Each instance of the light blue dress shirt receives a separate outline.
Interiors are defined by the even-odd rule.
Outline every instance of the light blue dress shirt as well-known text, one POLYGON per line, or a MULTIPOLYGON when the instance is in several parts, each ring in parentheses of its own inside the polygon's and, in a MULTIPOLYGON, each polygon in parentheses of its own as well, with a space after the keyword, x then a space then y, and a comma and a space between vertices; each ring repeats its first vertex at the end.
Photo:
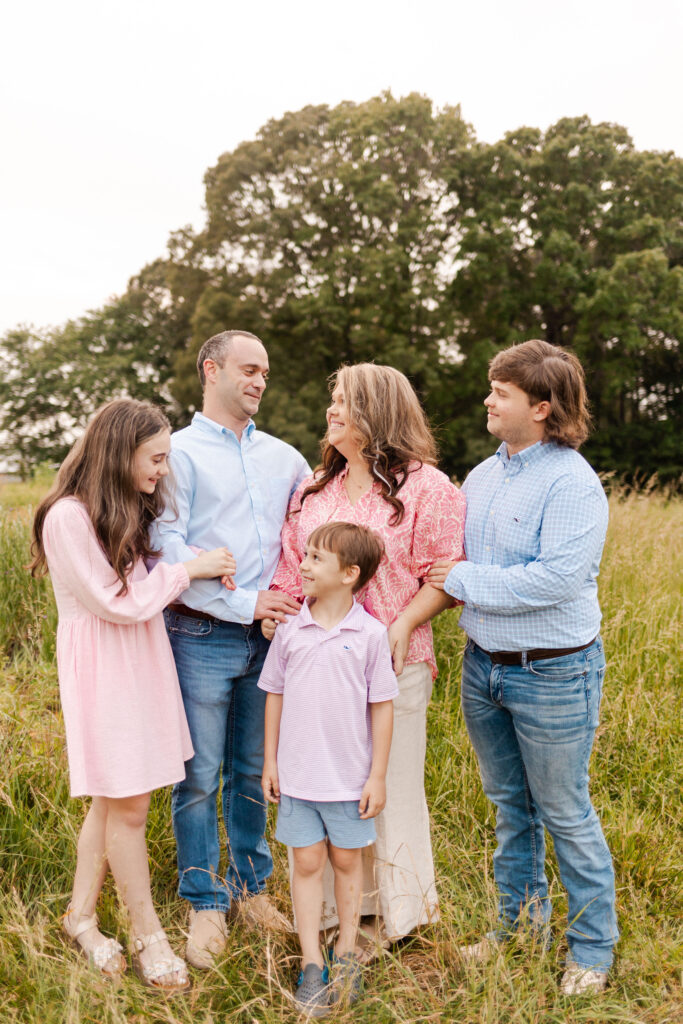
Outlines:
POLYGON ((489 651, 514 651, 571 648, 590 642, 599 632, 601 617, 597 593, 597 579, 608 519, 607 501, 598 476, 578 451, 552 443, 538 443, 509 457, 506 444, 469 474, 462 489, 467 501, 465 548, 467 561, 457 564, 448 575, 444 590, 465 603, 460 620, 461 627, 482 648, 489 651))
POLYGON ((190 425, 172 435, 170 462, 175 482, 176 519, 169 508, 152 527, 152 542, 167 563, 183 562, 195 557, 191 545, 206 550, 227 545, 237 561, 236 591, 229 591, 217 580, 194 580, 178 599, 189 607, 206 612, 220 619, 244 624, 252 623, 258 592, 268 589, 278 563, 281 549, 280 534, 290 498, 297 486, 311 471, 302 455, 286 443, 257 429, 251 420, 239 440, 235 433, 197 412, 190 425))

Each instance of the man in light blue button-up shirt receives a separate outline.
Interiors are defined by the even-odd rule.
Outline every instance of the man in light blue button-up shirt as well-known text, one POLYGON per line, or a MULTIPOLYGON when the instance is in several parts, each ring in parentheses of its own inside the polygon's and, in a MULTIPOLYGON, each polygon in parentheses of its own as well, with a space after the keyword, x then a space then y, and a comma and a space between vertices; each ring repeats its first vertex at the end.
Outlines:
POLYGON ((498 927, 483 940, 462 949, 465 959, 481 960, 520 926, 540 929, 547 941, 551 909, 545 872, 544 825, 552 835, 561 875, 569 895, 568 963, 561 985, 565 994, 603 990, 617 937, 613 864, 588 792, 588 763, 598 716, 605 667, 596 580, 607 527, 607 502, 598 477, 577 450, 589 431, 583 370, 574 355, 542 341, 530 341, 497 354, 490 367, 491 394, 485 399, 488 431, 502 442, 497 452, 470 473, 462 488, 466 496, 465 563, 440 562, 433 566, 426 580, 464 603, 460 623, 468 637, 463 661, 462 710, 478 758, 485 793, 497 807, 495 875, 500 894, 498 927))
POLYGON ((192 906, 186 956, 195 967, 210 968, 226 941, 226 911, 236 899, 262 924, 283 924, 263 891, 273 863, 264 837, 266 814, 260 783, 263 759, 264 693, 256 687, 268 645, 261 634, 260 620, 266 617, 283 621, 288 613, 297 613, 299 605, 284 593, 268 591, 280 554, 280 534, 291 495, 310 470, 304 458, 289 445, 256 429, 251 417, 257 413, 269 373, 268 356, 260 340, 247 332, 227 331, 208 339, 198 355, 198 370, 204 393, 203 411, 172 437, 171 464, 176 483, 175 504, 156 524, 154 540, 165 561, 178 562, 193 556, 192 548, 213 549, 218 543, 229 547, 236 559, 235 589, 230 590, 218 580, 195 581, 165 613, 195 753, 186 766, 186 779, 174 787, 172 802, 179 871, 179 892, 192 906), (216 801, 221 780, 223 814, 228 840, 226 864, 221 865, 216 801))

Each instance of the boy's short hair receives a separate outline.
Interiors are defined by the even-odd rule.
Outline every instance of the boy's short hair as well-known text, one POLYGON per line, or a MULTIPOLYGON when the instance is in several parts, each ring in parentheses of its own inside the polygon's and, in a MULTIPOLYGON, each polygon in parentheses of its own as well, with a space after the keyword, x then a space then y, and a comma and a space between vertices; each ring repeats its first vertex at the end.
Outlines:
POLYGON ((355 524, 335 521, 322 524, 309 535, 307 543, 313 546, 336 554, 343 569, 356 565, 361 572, 352 589, 353 594, 366 585, 375 574, 385 552, 384 544, 381 538, 369 528, 355 524))

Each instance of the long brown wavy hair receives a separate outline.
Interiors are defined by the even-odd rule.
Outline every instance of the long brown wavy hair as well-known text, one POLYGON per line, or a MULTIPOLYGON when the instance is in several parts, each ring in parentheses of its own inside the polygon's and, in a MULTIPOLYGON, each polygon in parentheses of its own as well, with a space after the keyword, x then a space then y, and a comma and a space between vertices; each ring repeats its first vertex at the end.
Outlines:
POLYGON ((169 500, 164 477, 150 495, 136 489, 134 475, 134 458, 139 446, 163 430, 170 430, 170 424, 162 411, 148 402, 120 398, 102 406, 91 419, 83 435, 74 445, 61 466, 52 488, 37 508, 33 522, 30 571, 34 577, 45 575, 47 567, 43 538, 45 517, 52 506, 62 497, 73 496, 85 505, 102 548, 122 584, 119 595, 127 592, 127 575, 136 558, 152 557, 158 553, 151 548, 148 536, 148 527, 161 513, 169 500))
MULTIPOLYGON (((374 479, 380 484, 382 497, 395 509, 390 524, 397 525, 402 521, 405 509, 398 495, 409 474, 423 464, 435 465, 437 460, 436 444, 417 395, 406 377, 391 366, 363 363, 341 367, 330 379, 330 392, 338 386, 343 391, 349 424, 359 435, 359 451, 365 460, 374 479)), ((321 443, 322 459, 315 472, 315 479, 302 493, 301 504, 311 494, 319 492, 346 467, 346 459, 329 441, 326 436, 321 443)))

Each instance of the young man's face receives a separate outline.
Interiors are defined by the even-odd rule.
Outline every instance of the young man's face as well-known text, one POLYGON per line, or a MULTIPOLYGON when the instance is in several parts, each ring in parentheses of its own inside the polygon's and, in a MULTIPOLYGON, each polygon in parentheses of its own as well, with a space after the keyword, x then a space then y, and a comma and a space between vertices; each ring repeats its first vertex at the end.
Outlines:
POLYGON ((549 402, 531 404, 528 395, 514 383, 492 380, 491 385, 491 392, 483 402, 488 412, 487 429, 494 437, 506 442, 509 454, 514 454, 544 438, 545 430, 544 422, 549 412, 549 402))
POLYGON ((302 588, 305 596, 319 598, 344 590, 351 592, 351 585, 356 574, 353 567, 342 568, 337 554, 322 548, 317 548, 309 543, 306 548, 303 560, 300 564, 300 571, 302 579, 302 588))

